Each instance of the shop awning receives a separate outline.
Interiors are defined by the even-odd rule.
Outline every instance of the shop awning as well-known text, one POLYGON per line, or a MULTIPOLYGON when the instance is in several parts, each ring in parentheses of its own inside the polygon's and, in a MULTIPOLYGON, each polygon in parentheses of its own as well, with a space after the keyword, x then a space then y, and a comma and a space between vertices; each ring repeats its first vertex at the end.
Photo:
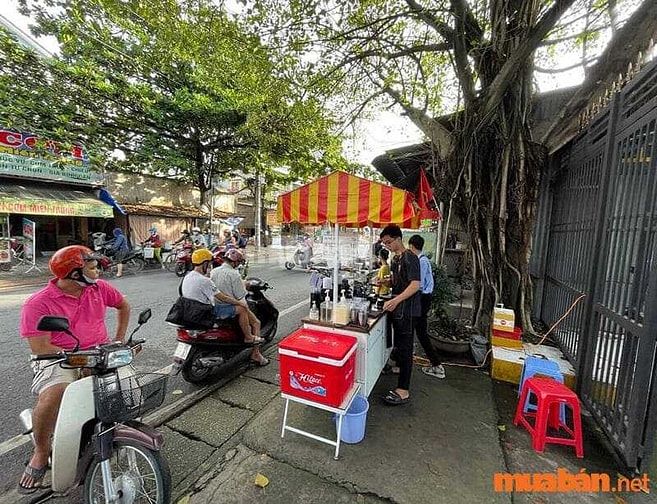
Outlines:
POLYGON ((114 216, 112 207, 97 199, 93 190, 58 189, 50 188, 27 186, 16 184, 0 184, 0 213, 81 217, 89 217, 110 218, 114 216))
POLYGON ((366 226, 383 227, 389 224, 396 224, 402 227, 419 227, 420 221, 413 202, 415 197, 404 190, 351 175, 345 172, 338 171, 278 197, 278 221, 283 222, 298 222, 302 224, 316 225, 328 223, 350 226, 366 226))
MULTIPOLYGON (((141 215, 159 217, 184 218, 209 218, 209 213, 194 207, 176 206, 177 207, 170 206, 154 205, 139 203, 120 203, 121 207, 125 210, 128 215, 141 215)), ((217 219, 225 214, 216 213, 217 219)))

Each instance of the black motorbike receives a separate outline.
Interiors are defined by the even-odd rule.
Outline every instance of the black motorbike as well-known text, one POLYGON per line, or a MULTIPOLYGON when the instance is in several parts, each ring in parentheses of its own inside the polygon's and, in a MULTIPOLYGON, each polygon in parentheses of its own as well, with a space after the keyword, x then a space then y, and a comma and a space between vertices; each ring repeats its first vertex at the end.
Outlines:
MULTIPOLYGON (((177 326, 177 337, 178 343, 173 358, 174 372, 181 372, 184 379, 189 382, 196 384, 205 382, 226 363, 248 348, 252 348, 254 344, 244 342, 244 337, 236 318, 224 320, 218 320, 212 329, 200 330, 177 326)), ((258 278, 251 277, 245 281, 247 292, 246 300, 250 309, 261 322, 261 336, 269 343, 274 337, 277 330, 279 312, 264 294, 264 291, 272 288, 269 284, 258 278)))

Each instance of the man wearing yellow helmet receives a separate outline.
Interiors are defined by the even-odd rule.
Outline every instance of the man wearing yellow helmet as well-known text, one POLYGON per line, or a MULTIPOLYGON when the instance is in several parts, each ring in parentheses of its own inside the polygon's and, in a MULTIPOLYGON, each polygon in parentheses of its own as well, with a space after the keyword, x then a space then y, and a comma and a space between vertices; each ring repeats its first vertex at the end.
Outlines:
MULTIPOLYGON (((245 337, 245 342, 258 344, 264 342, 263 339, 252 334, 248 308, 244 306, 242 300, 237 300, 218 291, 214 284, 208 276, 208 270, 213 258, 212 253, 207 249, 201 248, 194 251, 192 255, 192 262, 194 269, 187 274, 183 280, 181 288, 183 297, 216 306, 218 302, 232 305, 234 309, 228 317, 223 308, 220 318, 229 318, 237 315, 239 325, 245 337)), ((260 363, 264 358, 260 353, 257 347, 254 347, 251 357, 255 362, 260 363)))

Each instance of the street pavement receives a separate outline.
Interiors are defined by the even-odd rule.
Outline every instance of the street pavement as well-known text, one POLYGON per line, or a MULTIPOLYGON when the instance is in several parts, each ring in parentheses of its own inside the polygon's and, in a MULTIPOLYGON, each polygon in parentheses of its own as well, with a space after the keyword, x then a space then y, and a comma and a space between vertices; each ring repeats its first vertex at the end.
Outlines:
MULTIPOLYGON (((474 503, 571 504, 616 503, 646 504, 654 501, 654 494, 510 494, 493 492, 494 473, 554 473, 558 467, 577 473, 580 469, 616 475, 619 470, 587 421, 585 428, 585 459, 577 459, 570 447, 549 445, 541 455, 532 450, 528 432, 511 424, 517 400, 517 387, 492 382, 486 371, 447 366, 447 379, 440 380, 421 374, 416 366, 413 374, 410 405, 389 408, 380 397, 396 385, 396 376, 381 375, 369 398, 365 439, 357 445, 342 444, 339 460, 334 460, 332 447, 290 432, 280 438, 284 403, 280 396, 277 342, 297 326, 299 318, 305 314, 306 306, 293 307, 307 297, 307 275, 300 272, 286 272, 265 260, 252 270, 280 286, 274 301, 289 308, 273 344, 264 353, 273 360, 264 368, 233 367, 212 386, 186 393, 190 401, 179 407, 172 403, 170 412, 145 419, 165 435, 164 455, 170 464, 174 499, 177 504, 226 504, 258 502, 275 504, 356 503, 474 503), (255 484, 258 474, 269 480, 264 488, 255 484)), ((335 427, 330 413, 292 403, 287 424, 327 437, 335 437, 335 427)), ((27 504, 46 501, 20 497, 13 491, 20 464, 0 460, 5 473, 11 473, 0 491, 0 503, 27 504)), ((82 502, 80 488, 67 495, 47 498, 52 504, 77 504, 82 502)))
MULTIPOLYGON (((30 394, 31 372, 29 368, 27 345, 18 337, 18 326, 21 307, 26 298, 40 287, 34 287, 6 290, 0 293, 0 343, 3 349, 3 358, 0 362, 0 387, 4 404, 0 410, 0 466, 8 469, 0 472, 0 493, 13 486, 17 475, 29 453, 29 445, 23 444, 20 448, 10 450, 21 428, 17 415, 20 411, 33 405, 33 398, 30 394)), ((131 327, 133 327, 137 314, 146 307, 151 308, 153 315, 151 319, 137 334, 146 340, 144 348, 135 361, 138 371, 157 371, 169 365, 176 343, 174 329, 164 322, 165 315, 175 300, 180 279, 166 271, 154 271, 110 281, 127 296, 132 308, 131 327)), ((289 272, 282 267, 276 254, 264 255, 251 260, 250 276, 259 276, 275 287, 266 294, 283 314, 279 322, 278 335, 286 335, 296 327, 307 305, 297 306, 308 297, 308 275, 300 271, 289 272)), ((187 383, 179 376, 170 378, 164 408, 173 403, 184 403, 185 397, 198 392, 201 388, 187 383)), ((111 334, 115 327, 115 316, 110 309, 108 316, 108 326, 111 334)))

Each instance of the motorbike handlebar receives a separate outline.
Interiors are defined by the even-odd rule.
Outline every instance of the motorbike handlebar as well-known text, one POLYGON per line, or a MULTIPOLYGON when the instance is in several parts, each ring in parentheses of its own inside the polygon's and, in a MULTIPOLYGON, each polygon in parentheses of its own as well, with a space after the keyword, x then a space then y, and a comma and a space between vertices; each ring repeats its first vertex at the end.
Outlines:
POLYGON ((92 355, 101 355, 102 351, 105 347, 109 347, 114 346, 119 347, 124 346, 131 349, 142 344, 147 340, 141 339, 138 340, 134 340, 128 344, 129 343, 123 343, 113 342, 101 345, 95 349, 82 350, 76 351, 63 351, 58 353, 37 355, 31 358, 32 361, 50 360, 57 359, 63 359, 71 355, 79 354, 92 355))
POLYGON ((65 357, 65 352, 60 352, 62 353, 48 354, 44 354, 35 356, 31 358, 31 361, 52 360, 55 359, 60 359, 65 357))

